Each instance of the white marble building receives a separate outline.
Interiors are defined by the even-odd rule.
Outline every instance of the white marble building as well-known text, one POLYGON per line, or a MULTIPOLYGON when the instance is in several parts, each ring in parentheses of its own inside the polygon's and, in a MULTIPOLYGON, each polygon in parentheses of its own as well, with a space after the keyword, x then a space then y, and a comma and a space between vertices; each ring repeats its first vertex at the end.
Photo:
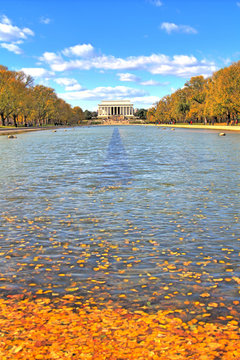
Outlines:
POLYGON ((98 106, 98 117, 101 118, 121 117, 128 118, 133 118, 134 116, 133 104, 128 100, 115 100, 113 101, 102 101, 98 106))

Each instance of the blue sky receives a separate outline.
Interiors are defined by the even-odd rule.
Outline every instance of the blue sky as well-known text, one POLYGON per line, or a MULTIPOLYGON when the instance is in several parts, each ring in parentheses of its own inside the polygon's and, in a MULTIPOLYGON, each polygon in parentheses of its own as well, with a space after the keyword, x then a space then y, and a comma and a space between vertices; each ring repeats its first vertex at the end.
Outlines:
POLYGON ((209 76, 218 69, 240 59, 240 1, 222 0, 181 1, 167 0, 57 0, 0 0, 0 64, 7 66, 11 70, 22 70, 34 77, 36 84, 42 84, 54 88, 57 94, 73 106, 80 105, 83 109, 96 110, 97 104, 103 100, 130 99, 136 108, 148 108, 162 97, 182 87, 191 76, 202 75, 209 76))

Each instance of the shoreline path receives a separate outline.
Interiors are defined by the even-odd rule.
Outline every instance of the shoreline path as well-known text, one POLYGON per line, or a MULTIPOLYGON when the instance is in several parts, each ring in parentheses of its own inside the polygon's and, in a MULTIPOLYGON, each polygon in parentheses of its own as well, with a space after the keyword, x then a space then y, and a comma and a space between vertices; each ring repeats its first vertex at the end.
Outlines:
MULTIPOLYGON (((172 128, 179 128, 186 129, 203 130, 221 131, 232 132, 240 132, 240 126, 215 125, 204 125, 198 124, 200 125, 176 124, 132 124, 120 123, 112 122, 114 123, 105 124, 108 125, 117 126, 126 125, 130 125, 145 126, 153 126, 165 128, 169 127, 172 128)), ((51 130, 60 128, 62 127, 35 127, 33 128, 0 128, 0 136, 3 135, 19 134, 23 133, 30 132, 45 130, 51 130)), ((92 125, 95 126, 97 125, 92 125)))

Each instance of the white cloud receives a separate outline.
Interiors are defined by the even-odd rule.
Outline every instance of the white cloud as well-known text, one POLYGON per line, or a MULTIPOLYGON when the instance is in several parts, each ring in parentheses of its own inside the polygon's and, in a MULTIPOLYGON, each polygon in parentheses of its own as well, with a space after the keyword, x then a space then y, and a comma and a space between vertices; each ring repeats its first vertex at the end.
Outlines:
POLYGON ((149 0, 149 4, 150 3, 155 6, 158 7, 160 7, 164 4, 159 0, 149 0))
MULTIPOLYGON (((23 35, 34 36, 34 32, 32 30, 28 28, 24 28, 23 27, 22 32, 25 34, 23 35)), ((26 38, 25 36, 24 39, 26 38)))
POLYGON ((141 85, 150 86, 165 85, 160 83, 160 82, 150 79, 152 80, 143 81, 142 80, 141 85))
POLYGON ((44 77, 48 78, 54 76, 54 72, 46 70, 47 69, 41 68, 22 68, 21 71, 22 71, 26 74, 36 78, 44 77))
POLYGON ((118 73, 117 75, 119 76, 119 80, 125 82, 136 82, 140 84, 140 85, 149 86, 156 86, 160 85, 161 86, 165 86, 169 84, 167 83, 161 83, 157 81, 153 80, 141 81, 141 79, 135 75, 130 73, 118 73))
POLYGON ((60 85, 67 86, 71 86, 76 84, 77 82, 78 84, 77 80, 70 78, 57 78, 53 80, 55 81, 55 82, 60 85))
POLYGON ((65 87, 65 90, 70 92, 73 91, 77 91, 82 90, 82 86, 81 85, 77 83, 77 84, 72 85, 68 86, 65 87))
POLYGON ((78 91, 82 89, 82 87, 78 82, 76 79, 68 78, 58 78, 53 80, 60 85, 65 86, 65 91, 78 91))
POLYGON ((94 49, 92 45, 90 44, 81 44, 67 48, 62 51, 63 55, 70 57, 74 56, 81 57, 88 57, 93 55, 94 51, 94 49))
POLYGON ((7 42, 14 42, 19 40, 20 39, 25 39, 29 36, 34 36, 34 34, 32 30, 28 28, 24 28, 22 29, 16 26, 13 26, 11 20, 5 15, 4 14, 1 18, 0 23, 0 41, 7 42))
POLYGON ((63 63, 62 62, 63 60, 60 55, 58 55, 53 52, 45 52, 41 58, 39 59, 42 61, 52 65, 53 64, 63 63))
POLYGON ((163 22, 160 27, 161 29, 166 31, 169 35, 170 34, 173 32, 185 33, 190 34, 196 34, 197 32, 197 30, 190 26, 186 25, 176 25, 175 23, 163 22))
POLYGON ((45 24, 49 24, 51 21, 51 19, 46 17, 41 17, 40 19, 40 23, 45 24))
POLYGON ((3 15, 1 19, 2 23, 5 24, 11 25, 11 20, 5 15, 3 15))
POLYGON ((28 28, 22 28, 22 29, 16 26, 13 26, 11 21, 6 15, 2 15, 0 19, 0 47, 7 49, 7 50, 16 54, 20 54, 23 53, 23 52, 18 45, 24 42, 22 40, 26 40, 28 36, 34 36, 34 34, 32 30, 28 28))
POLYGON ((236 4, 239 8, 240 6, 240 2, 237 2, 236 4))
POLYGON ((173 58, 173 64, 184 66, 189 65, 197 64, 197 60, 194 56, 178 55, 174 55, 173 58))
POLYGON ((160 97, 154 96, 145 96, 143 97, 135 97, 131 98, 131 100, 133 103, 135 107, 140 108, 142 107, 149 108, 155 104, 160 100, 160 97))
POLYGON ((123 86, 117 86, 115 87, 98 87, 91 90, 87 90, 72 92, 58 94, 58 96, 68 101, 79 100, 99 100, 103 99, 107 100, 118 99, 123 99, 137 97, 142 97, 146 95, 146 92, 143 90, 136 89, 123 86))
POLYGON ((13 44, 9 43, 0 43, 0 45, 1 47, 6 49, 11 52, 14 52, 16 54, 21 54, 22 52, 22 51, 19 47, 18 45, 11 43, 13 44))
MULTIPOLYGON (((96 69, 100 71, 113 70, 132 71, 143 70, 153 74, 168 75, 184 77, 187 77, 199 75, 209 76, 217 69, 214 63, 206 60, 198 60, 196 57, 187 55, 175 55, 172 57, 162 54, 153 54, 149 56, 130 56, 126 58, 119 58, 109 55, 94 56, 90 58, 69 59, 65 59, 62 55, 51 52, 45 52, 40 59, 43 62, 47 63, 50 67, 52 71, 61 72, 75 70, 85 70, 96 69)), ((124 73, 119 73, 120 79, 122 81, 141 81, 137 77, 129 72, 124 73)))
POLYGON ((129 73, 118 73, 117 75, 119 76, 119 80, 125 82, 138 82, 140 80, 136 75, 129 73))

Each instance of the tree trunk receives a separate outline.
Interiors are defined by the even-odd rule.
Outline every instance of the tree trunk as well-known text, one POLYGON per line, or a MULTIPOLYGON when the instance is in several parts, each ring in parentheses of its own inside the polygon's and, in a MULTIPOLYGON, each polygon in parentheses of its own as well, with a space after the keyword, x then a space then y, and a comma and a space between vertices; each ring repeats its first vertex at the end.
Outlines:
POLYGON ((27 127, 27 115, 24 115, 24 126, 27 127))
POLYGON ((5 122, 6 116, 5 118, 3 113, 1 113, 1 116, 2 126, 5 126, 5 122))
POLYGON ((18 127, 17 120, 17 115, 13 115, 14 126, 17 127, 18 127))
POLYGON ((227 115, 227 125, 231 124, 230 123, 230 121, 231 115, 230 117, 230 112, 228 112, 227 115))

